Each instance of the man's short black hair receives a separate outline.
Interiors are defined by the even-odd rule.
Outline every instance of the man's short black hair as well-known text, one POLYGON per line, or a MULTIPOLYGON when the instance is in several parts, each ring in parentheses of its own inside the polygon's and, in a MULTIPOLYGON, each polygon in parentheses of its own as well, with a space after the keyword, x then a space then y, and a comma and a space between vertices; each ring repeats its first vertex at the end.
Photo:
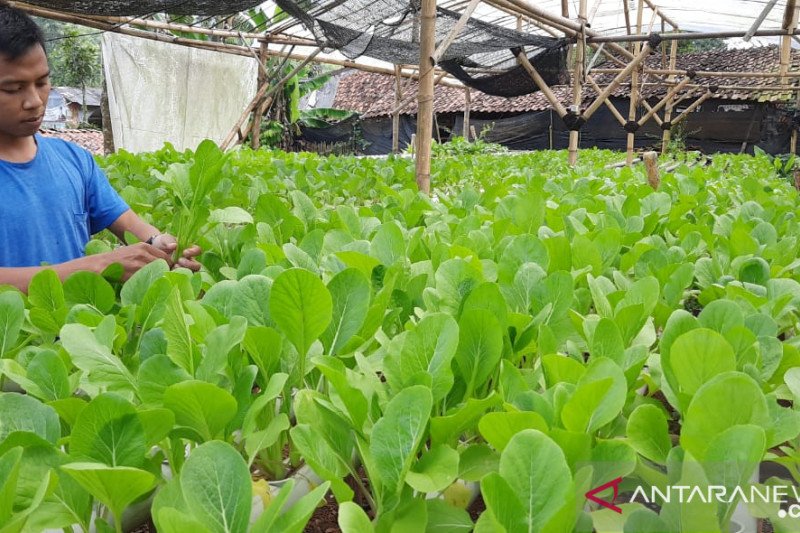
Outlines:
POLYGON ((13 8, 0 2, 0 54, 13 61, 24 55, 33 47, 38 44, 45 48, 44 36, 38 25, 25 13, 19 9, 13 8))

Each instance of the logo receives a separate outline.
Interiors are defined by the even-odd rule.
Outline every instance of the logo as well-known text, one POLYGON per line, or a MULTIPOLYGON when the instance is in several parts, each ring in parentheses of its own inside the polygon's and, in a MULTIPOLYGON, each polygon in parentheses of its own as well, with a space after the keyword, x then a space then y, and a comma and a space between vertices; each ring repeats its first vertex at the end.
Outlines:
POLYGON ((589 500, 598 504, 617 513, 622 514, 622 509, 614 504, 619 494, 619 485, 622 481, 622 477, 618 477, 618 478, 597 487, 585 493, 585 497, 589 500), (613 497, 611 502, 597 497, 597 494, 604 491, 613 486, 613 497))

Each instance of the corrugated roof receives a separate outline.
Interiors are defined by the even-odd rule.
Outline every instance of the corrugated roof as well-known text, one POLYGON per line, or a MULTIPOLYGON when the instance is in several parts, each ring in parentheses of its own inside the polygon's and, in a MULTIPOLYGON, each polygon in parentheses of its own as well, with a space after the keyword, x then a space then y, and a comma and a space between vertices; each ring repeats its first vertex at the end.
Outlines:
MULTIPOLYGON (((81 88, 69 87, 54 87, 53 89, 63 96, 67 103, 77 103, 83 105, 83 92, 81 88)), ((86 88, 86 106, 100 106, 101 104, 102 90, 98 88, 86 88)))
MULTIPOLYGON (((394 76, 364 72, 356 72, 340 80, 333 107, 357 111, 365 118, 391 115, 395 104, 395 80, 394 76)), ((676 69, 683 70, 726 72, 779 72, 780 51, 777 45, 744 49, 736 49, 688 54, 677 57, 676 69)), ((551 105, 541 92, 510 98, 487 95, 472 89, 472 112, 497 113, 509 113, 546 110, 551 105)), ((463 112, 465 108, 465 95, 463 89, 441 86, 436 86, 434 97, 434 112, 438 114, 463 112)), ((767 84, 775 85, 775 78, 736 78, 704 77, 698 76, 690 84, 711 87, 758 87, 767 84)), ((753 92, 736 89, 721 89, 715 94, 720 98, 756 101, 791 99, 791 92, 769 91, 753 92)), ((402 114, 417 114, 416 96, 418 85, 417 81, 404 79, 401 83, 404 95, 409 95, 401 109, 402 114)), ((643 77, 644 85, 643 95, 648 98, 663 96, 670 90, 657 76, 649 74, 643 77)), ((570 105, 572 100, 572 86, 555 86, 552 90, 563 104, 570 105)), ((653 69, 664 68, 662 53, 655 53, 647 61, 647 67, 653 69)), ((630 94, 630 85, 627 81, 614 91, 613 96, 627 98, 630 94)), ((585 85, 583 105, 587 107, 597 95, 590 86, 585 85)), ((597 74, 592 77, 604 88, 613 78, 613 74, 597 74)), ((704 93, 706 89, 692 88, 681 92, 678 96, 693 97, 704 93)), ((800 54, 794 50, 790 70, 795 71, 800 70, 800 54)), ((613 63, 605 63, 603 67, 615 67, 613 63)))
POLYGON ((57 138, 72 142, 82 147, 95 155, 104 155, 104 143, 103 132, 99 130, 69 129, 63 130, 40 130, 41 136, 57 138))

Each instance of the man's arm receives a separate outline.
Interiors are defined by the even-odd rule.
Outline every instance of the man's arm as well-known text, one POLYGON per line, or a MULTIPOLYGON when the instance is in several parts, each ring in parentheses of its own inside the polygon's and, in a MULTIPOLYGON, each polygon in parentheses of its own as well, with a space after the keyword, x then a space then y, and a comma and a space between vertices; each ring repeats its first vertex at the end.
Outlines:
POLYGON ((46 269, 54 270, 62 281, 76 271, 89 271, 100 273, 113 263, 120 263, 124 269, 123 279, 127 279, 142 267, 158 259, 163 259, 172 265, 172 260, 169 254, 153 246, 144 243, 140 243, 135 245, 122 247, 111 252, 83 257, 59 264, 37 267, 24 267, 16 268, 10 267, 0 268, 0 285, 4 284, 13 285, 23 292, 27 292, 31 279, 39 272, 46 269))

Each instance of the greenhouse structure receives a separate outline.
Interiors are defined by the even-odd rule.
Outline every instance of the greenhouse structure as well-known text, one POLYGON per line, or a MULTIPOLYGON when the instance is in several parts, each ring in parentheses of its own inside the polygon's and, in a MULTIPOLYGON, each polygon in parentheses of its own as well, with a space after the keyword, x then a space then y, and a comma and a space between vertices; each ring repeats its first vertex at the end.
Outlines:
POLYGON ((795 0, 73 0, 0 0, 0 532, 331 533, 457 532, 706 533, 800 531, 800 292, 800 4, 795 0), (43 129, 52 85, 69 86, 75 116, 88 116, 88 95, 101 128, 43 129))

